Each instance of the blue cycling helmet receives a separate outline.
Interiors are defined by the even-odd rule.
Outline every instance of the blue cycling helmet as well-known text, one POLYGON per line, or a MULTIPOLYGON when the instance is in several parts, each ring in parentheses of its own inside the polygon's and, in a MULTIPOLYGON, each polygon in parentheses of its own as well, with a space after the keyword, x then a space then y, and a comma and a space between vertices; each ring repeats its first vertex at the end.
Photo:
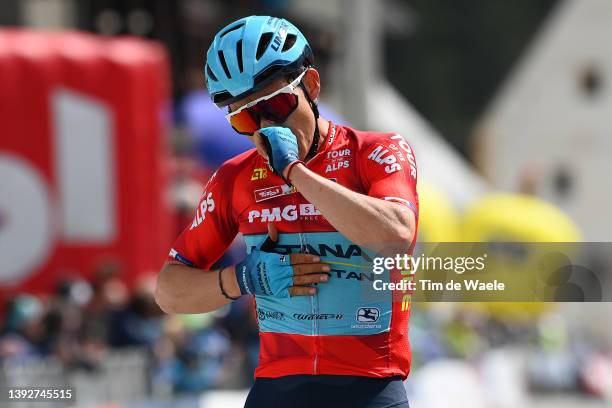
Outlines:
POLYGON ((312 66, 314 62, 313 53, 304 35, 291 23, 284 19, 267 16, 251 16, 234 21, 217 33, 207 53, 207 61, 205 67, 205 78, 208 91, 214 103, 221 108, 245 97, 261 89, 280 76, 293 73, 304 67, 312 66))

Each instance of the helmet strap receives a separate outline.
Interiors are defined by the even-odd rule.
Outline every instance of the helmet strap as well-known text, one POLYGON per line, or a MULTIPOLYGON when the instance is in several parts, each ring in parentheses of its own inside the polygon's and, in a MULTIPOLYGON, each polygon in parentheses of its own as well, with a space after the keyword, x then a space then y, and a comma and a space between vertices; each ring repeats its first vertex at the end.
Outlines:
POLYGON ((309 95, 303 83, 300 83, 300 87, 302 88, 307 99, 312 109, 315 121, 315 128, 312 142, 308 152, 305 158, 306 162, 313 158, 317 153, 318 151, 320 135, 318 123, 319 113, 317 103, 312 100, 309 95))

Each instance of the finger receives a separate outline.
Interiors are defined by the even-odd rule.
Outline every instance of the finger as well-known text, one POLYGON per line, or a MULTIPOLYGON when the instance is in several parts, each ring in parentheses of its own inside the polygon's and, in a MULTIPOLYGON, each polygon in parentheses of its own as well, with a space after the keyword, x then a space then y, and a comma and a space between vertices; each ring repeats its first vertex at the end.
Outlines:
POLYGON ((320 262, 320 257, 316 255, 306 254, 297 253, 293 254, 290 254, 290 258, 291 264, 296 265, 294 264, 311 263, 316 263, 320 262))
POLYGON ((266 148, 262 140, 262 138, 259 132, 255 132, 254 136, 252 140, 254 143, 259 154, 266 159, 268 159, 266 148))
POLYGON ((330 272, 330 266, 326 264, 318 263, 314 264, 301 264, 293 265, 293 275, 295 276, 309 274, 325 272, 330 272))
POLYGON ((311 296, 315 294, 316 294, 316 288, 309 287, 303 286, 292 286, 288 289, 291 296, 311 296))
POLYGON ((267 225, 268 231, 268 235, 272 241, 277 242, 278 242, 278 231, 276 227, 273 223, 268 223, 267 225))
POLYGON ((324 273, 322 274, 310 274, 294 276, 293 281, 294 285, 310 285, 318 283, 327 282, 329 279, 329 275, 324 273))
POLYGON ((271 165, 273 161, 271 144, 269 140, 266 136, 259 133, 260 139, 267 157, 270 162, 271 165))

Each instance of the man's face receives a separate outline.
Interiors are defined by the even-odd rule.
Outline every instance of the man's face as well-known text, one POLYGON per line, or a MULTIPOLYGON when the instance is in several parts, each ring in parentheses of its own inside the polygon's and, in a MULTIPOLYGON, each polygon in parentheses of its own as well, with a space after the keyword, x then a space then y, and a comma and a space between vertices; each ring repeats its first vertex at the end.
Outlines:
MULTIPOLYGON (((298 96, 298 105, 294 112, 282 123, 278 123, 262 118, 260 124, 261 127, 281 126, 289 128, 297 138, 299 151, 299 156, 302 160, 307 154, 311 144, 315 128, 314 114, 301 86, 297 86, 293 92, 298 96)), ((261 90, 240 100, 233 104, 229 105, 231 111, 235 111, 245 104, 262 97, 268 95, 290 83, 289 78, 279 78, 261 90)), ((312 97, 313 93, 312 87, 318 87, 318 75, 312 73, 313 69, 309 69, 302 80, 312 97), (317 77, 316 84, 312 86, 313 80, 313 76, 317 77)), ((259 132, 255 132, 253 136, 247 136, 252 140, 261 156, 267 158, 266 151, 259 132)), ((315 93, 318 95, 318 88, 315 93)))

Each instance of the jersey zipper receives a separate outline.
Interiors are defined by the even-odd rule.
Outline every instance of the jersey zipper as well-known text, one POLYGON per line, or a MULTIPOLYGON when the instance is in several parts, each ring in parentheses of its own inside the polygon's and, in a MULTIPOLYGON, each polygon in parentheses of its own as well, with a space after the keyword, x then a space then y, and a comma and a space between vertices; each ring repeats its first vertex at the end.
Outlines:
MULTIPOLYGON (((318 326, 316 316, 318 313, 318 291, 316 294, 310 297, 311 303, 311 313, 313 316, 311 330, 311 334, 314 338, 315 344, 315 351, 313 357, 313 374, 317 374, 318 370, 318 342, 317 338, 318 334, 318 326)), ((306 236, 306 234, 302 232, 303 230, 303 223, 301 219, 299 219, 299 230, 298 235, 300 243, 300 253, 310 253, 306 236)), ((294 196, 293 202, 296 207, 300 206, 299 205, 297 197, 298 196, 294 196)))
MULTIPOLYGON (((311 313, 313 314, 311 335, 315 337, 315 352, 313 358, 313 374, 318 374, 318 322, 315 316, 319 313, 318 296, 318 290, 315 295, 311 296, 311 313)), ((301 253, 310 253, 307 240, 306 235, 301 232, 299 234, 301 253)), ((300 219, 300 230, 301 228, 302 222, 300 219)))
MULTIPOLYGON (((311 313, 313 314, 312 325, 312 336, 314 336, 315 348, 313 359, 313 373, 314 375, 318 374, 319 346, 319 337, 318 339, 319 332, 317 316, 319 313, 319 294, 317 289, 317 293, 311 297, 311 313)), ((303 229, 303 223, 301 219, 299 220, 300 226, 299 238, 300 240, 301 252, 306 253, 310 253, 307 240, 306 235, 302 233, 303 229)), ((327 148, 327 144, 334 139, 336 131, 336 126, 332 124, 332 126, 323 142, 324 146, 323 147, 319 146, 319 153, 327 148)), ((295 205, 298 206, 297 201, 297 197, 294 201, 295 205)), ((312 160, 305 164, 308 168, 308 165, 312 160)))
POLYGON ((313 320, 313 334, 315 337, 314 342, 315 340, 315 352, 313 360, 313 374, 317 375, 318 371, 318 359, 319 355, 318 354, 319 341, 318 334, 319 336, 318 329, 318 321, 316 317, 319 312, 318 297, 318 290, 317 293, 311 297, 312 306, 313 320))

